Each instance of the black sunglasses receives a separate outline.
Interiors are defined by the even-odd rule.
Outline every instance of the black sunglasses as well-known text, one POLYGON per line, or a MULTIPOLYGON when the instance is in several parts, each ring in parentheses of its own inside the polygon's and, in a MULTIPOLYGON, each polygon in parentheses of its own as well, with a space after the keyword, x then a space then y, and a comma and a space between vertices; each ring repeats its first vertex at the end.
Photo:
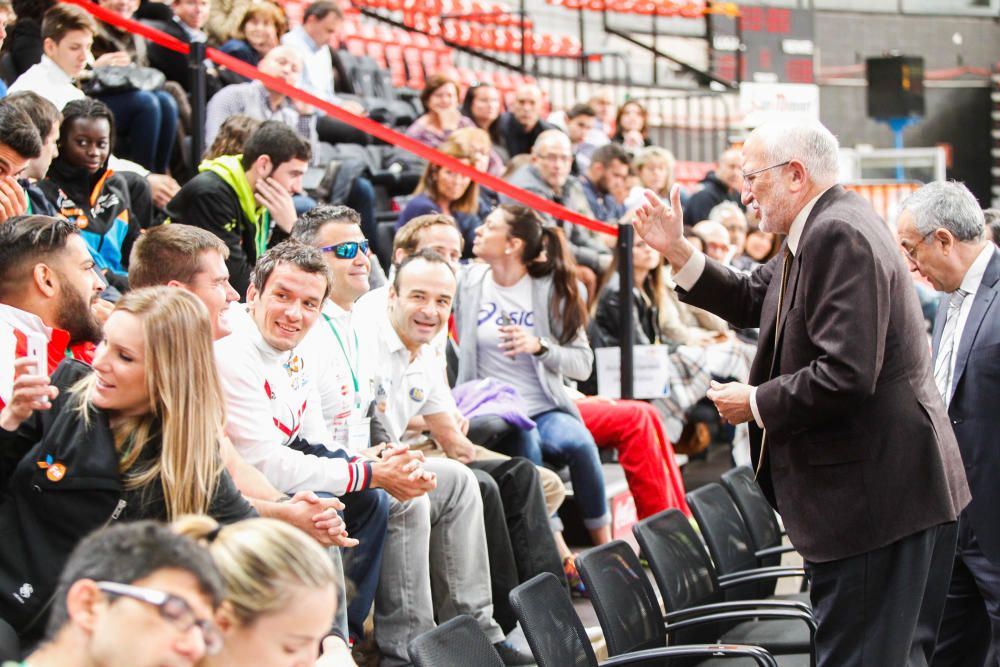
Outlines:
POLYGON ((367 240, 358 242, 350 241, 328 246, 318 248, 323 252, 333 252, 337 258, 344 259, 353 259, 357 256, 359 249, 362 254, 367 254, 369 249, 369 244, 367 240))

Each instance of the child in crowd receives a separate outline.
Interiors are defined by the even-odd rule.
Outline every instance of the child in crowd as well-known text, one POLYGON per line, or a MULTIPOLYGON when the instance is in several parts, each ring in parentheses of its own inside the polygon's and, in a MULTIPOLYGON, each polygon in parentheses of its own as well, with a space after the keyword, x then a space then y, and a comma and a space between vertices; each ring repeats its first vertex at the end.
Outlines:
POLYGON ((70 102, 65 106, 59 137, 59 155, 52 162, 46 179, 39 186, 63 217, 77 223, 99 269, 111 284, 121 291, 127 289, 127 263, 131 247, 140 230, 140 221, 133 216, 128 186, 124 178, 108 169, 108 158, 111 153, 114 134, 114 118, 109 108, 100 101, 87 98, 70 102))

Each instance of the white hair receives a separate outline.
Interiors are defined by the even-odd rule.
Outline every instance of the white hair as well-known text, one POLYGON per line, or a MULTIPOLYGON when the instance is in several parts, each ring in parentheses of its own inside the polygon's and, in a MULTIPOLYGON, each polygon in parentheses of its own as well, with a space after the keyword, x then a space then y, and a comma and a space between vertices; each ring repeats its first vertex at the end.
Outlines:
POLYGON ((837 182, 839 167, 839 144, 835 136, 817 120, 809 118, 799 118, 792 121, 773 121, 759 127, 753 131, 751 138, 757 140, 763 148, 765 166, 774 165, 793 160, 800 161, 805 167, 810 179, 820 185, 831 185, 837 182))
POLYGON ((709 213, 707 219, 716 222, 722 223, 727 216, 736 216, 746 228, 748 225, 746 217, 739 205, 732 201, 728 200, 724 200, 712 208, 709 213))
POLYGON ((983 238, 985 219, 984 213, 975 197, 963 183, 954 181, 935 181, 925 185, 906 198, 901 204, 900 213, 910 211, 917 234, 925 236, 939 228, 945 228, 954 235, 956 239, 963 242, 978 241, 983 238))
POLYGON ((571 143, 569 137, 561 130, 555 128, 550 130, 546 130, 540 133, 532 147, 532 153, 538 155, 544 146, 555 144, 571 152, 571 143))
POLYGON ((719 222, 710 220, 703 220, 694 225, 692 230, 707 242, 714 239, 718 242, 728 244, 730 241, 729 231, 719 222))

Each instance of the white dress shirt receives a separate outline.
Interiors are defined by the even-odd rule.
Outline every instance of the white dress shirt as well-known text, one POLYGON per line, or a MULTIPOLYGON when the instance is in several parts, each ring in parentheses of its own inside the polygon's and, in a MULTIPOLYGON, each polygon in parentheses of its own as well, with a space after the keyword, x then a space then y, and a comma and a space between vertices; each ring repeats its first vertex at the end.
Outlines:
MULTIPOLYGON (((683 289, 689 291, 701 276, 704 270, 706 262, 704 254, 700 252, 695 252, 685 265, 678 272, 673 275, 674 282, 683 289)), ((805 224, 818 200, 830 188, 826 188, 806 203, 794 218, 789 230, 787 238, 788 247, 793 256, 797 253, 798 246, 805 224)), ((751 410, 755 421, 760 428, 765 428, 757 406, 756 397, 756 387, 752 387, 750 397, 751 410)))
POLYGON ((42 55, 41 61, 31 67, 15 80, 8 90, 8 94, 23 91, 33 91, 51 102, 61 111, 69 101, 81 99, 86 97, 82 90, 75 86, 72 78, 46 55, 42 55))

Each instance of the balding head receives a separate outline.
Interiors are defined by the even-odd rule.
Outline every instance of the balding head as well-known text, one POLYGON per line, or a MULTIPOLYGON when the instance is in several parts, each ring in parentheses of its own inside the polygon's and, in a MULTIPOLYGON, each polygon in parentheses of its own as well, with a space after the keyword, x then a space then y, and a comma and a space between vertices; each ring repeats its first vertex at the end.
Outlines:
POLYGON ((568 136, 560 130, 546 130, 540 134, 533 145, 531 157, 533 165, 537 168, 543 179, 555 193, 560 193, 568 178, 571 170, 573 155, 570 141, 568 136))
POLYGON ((290 85, 297 86, 301 76, 303 65, 301 56, 293 48, 283 45, 279 45, 272 48, 261 60, 258 67, 264 73, 281 79, 290 85))
POLYGON ((543 93, 537 85, 531 84, 524 84, 516 89, 514 102, 511 109, 516 121, 527 131, 532 130, 540 119, 543 103, 543 93))
POLYGON ((805 169, 810 180, 824 189, 836 183, 839 170, 839 144, 835 136, 816 119, 800 119, 792 122, 771 122, 754 129, 747 141, 746 146, 761 149, 766 166, 794 160, 801 162, 805 169))

